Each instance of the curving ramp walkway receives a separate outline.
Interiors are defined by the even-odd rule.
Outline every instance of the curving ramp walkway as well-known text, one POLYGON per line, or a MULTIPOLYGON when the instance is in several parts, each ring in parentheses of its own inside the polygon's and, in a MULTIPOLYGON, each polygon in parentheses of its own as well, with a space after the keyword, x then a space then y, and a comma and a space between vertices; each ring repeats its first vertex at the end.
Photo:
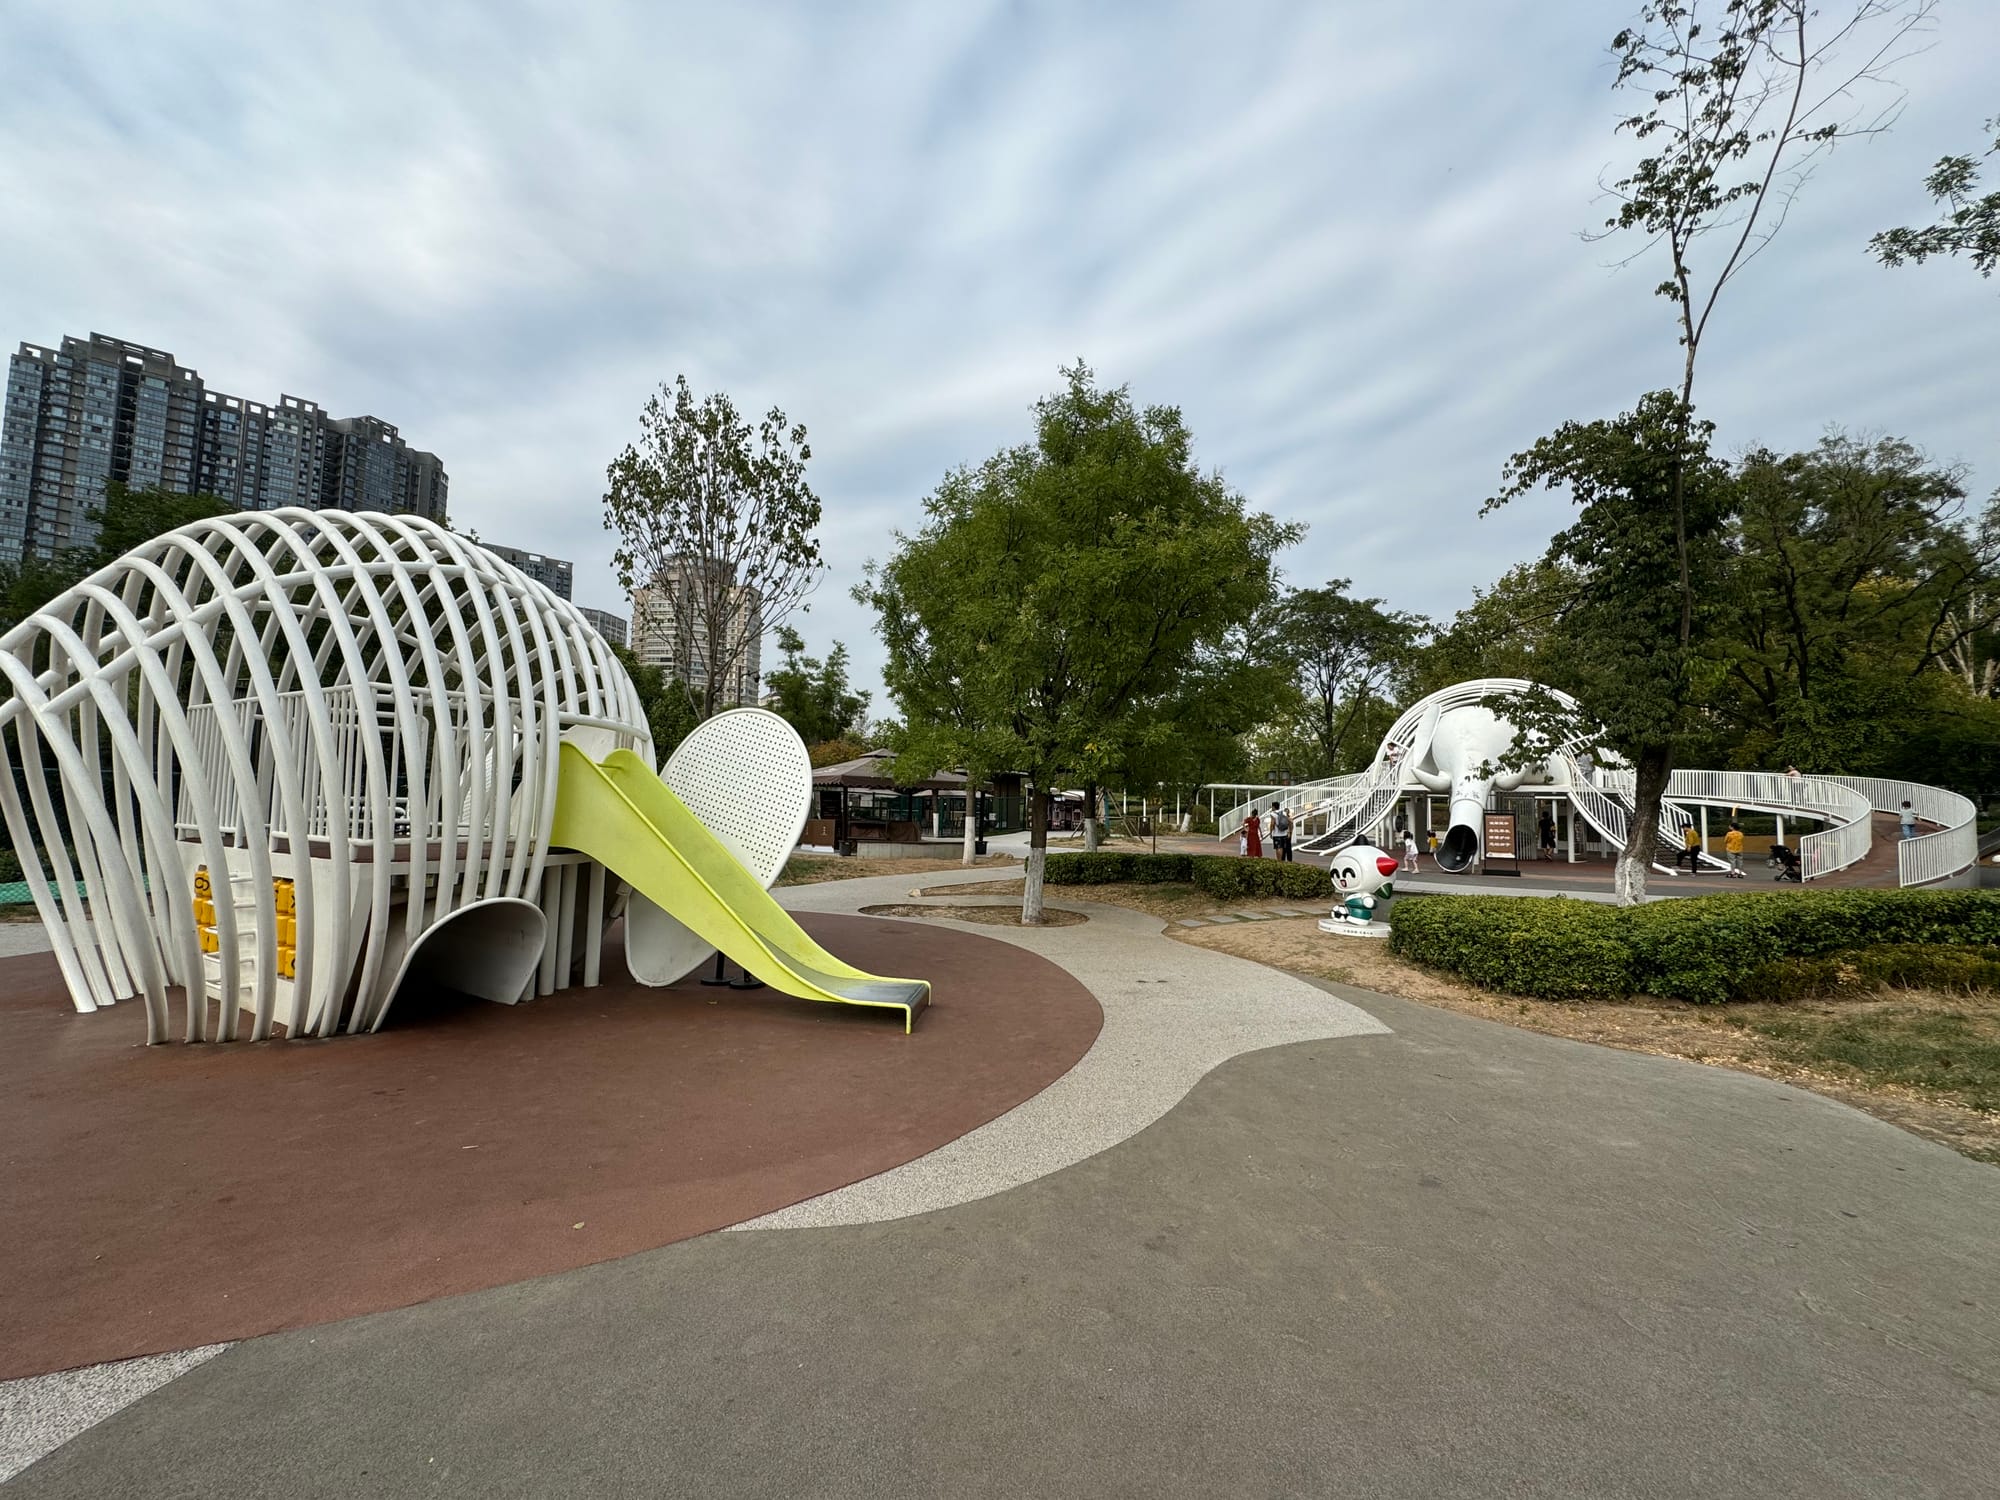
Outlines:
MULTIPOLYGON (((796 1228, 880 1222, 965 1203, 1032 1181, 1115 1146, 1167 1114, 1209 1072, 1236 1055, 1290 1043, 1382 1034, 1389 1029, 1364 1011, 1302 980, 1246 961, 1167 939, 1158 916, 1070 898, 1067 888, 1050 887, 1050 904, 1083 910, 1091 920, 1080 926, 1037 929, 944 922, 938 924, 999 939, 1054 962, 1094 994, 1105 1016, 1097 1038, 1080 1062, 1034 1097, 979 1128, 886 1173, 735 1226, 739 1229, 796 1228)), ((910 889, 992 881, 989 868, 959 874, 882 877, 788 888, 779 893, 790 910, 834 913, 892 900, 915 905, 910 889)), ((930 898, 929 904, 952 905, 949 896, 930 898)))

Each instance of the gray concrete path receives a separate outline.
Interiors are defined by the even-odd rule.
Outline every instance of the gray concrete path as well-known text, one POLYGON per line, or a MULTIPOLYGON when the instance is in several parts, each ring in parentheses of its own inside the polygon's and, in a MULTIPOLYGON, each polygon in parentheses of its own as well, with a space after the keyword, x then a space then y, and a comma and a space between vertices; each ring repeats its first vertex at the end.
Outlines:
MULTIPOLYGON (((1217 1065, 1246 1052, 1298 1041, 1366 1036, 1385 1029, 1366 1012, 1305 981, 1235 957, 1164 938, 1160 919, 1142 912, 1072 899, 1069 889, 1050 890, 1051 903, 1086 913, 1090 921, 1080 926, 1031 928, 943 923, 1026 948, 1058 964, 1088 988, 1103 1010, 1103 1027, 1084 1058, 1040 1093, 999 1118, 903 1166, 736 1227, 741 1230, 863 1223, 903 1217, 973 1200, 1060 1170, 1121 1142, 1160 1118, 1217 1065)), ((885 879, 832 882, 787 891, 792 909, 851 912, 887 899, 913 905, 954 904, 951 897, 912 899, 921 882, 890 894, 885 879)), ((943 884, 967 883, 955 871, 943 884)))
POLYGON ((721 1234, 545 1280, 237 1345, 83 1435, 16 1480, 21 1498, 61 1496, 1080 1496, 1992 1496, 2000 1459, 2000 1174, 1826 1100, 1741 1074, 1585 1046, 1347 991, 1393 1033, 1265 1050, 1227 1062, 1150 1129, 1053 1177, 922 1217, 840 1228, 721 1234))

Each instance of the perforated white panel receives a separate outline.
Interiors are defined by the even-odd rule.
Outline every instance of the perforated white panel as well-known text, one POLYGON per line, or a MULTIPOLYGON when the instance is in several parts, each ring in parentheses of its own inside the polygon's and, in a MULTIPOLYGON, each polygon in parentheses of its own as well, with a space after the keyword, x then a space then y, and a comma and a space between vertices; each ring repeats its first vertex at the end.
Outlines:
POLYGON ((802 833, 811 797, 811 763, 803 742, 787 721, 763 709, 744 708, 728 711, 699 725, 671 754, 661 774, 665 783, 767 889, 775 880, 802 833))
MULTIPOLYGON (((701 724, 673 751, 661 773, 664 782, 767 889, 776 878, 802 833, 811 798, 811 762, 801 739, 785 720, 762 709, 731 710, 701 724)), ((635 895, 627 914, 627 962, 633 977, 649 985, 673 984, 706 962, 715 952, 692 931, 645 898, 635 895)))

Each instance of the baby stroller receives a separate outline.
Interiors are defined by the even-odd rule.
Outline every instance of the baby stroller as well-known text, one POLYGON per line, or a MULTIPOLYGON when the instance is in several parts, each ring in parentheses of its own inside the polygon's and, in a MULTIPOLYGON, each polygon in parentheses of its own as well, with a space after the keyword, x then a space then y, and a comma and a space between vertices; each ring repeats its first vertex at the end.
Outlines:
POLYGON ((1773 877, 1775 881, 1801 881, 1800 861, 1796 852, 1783 844, 1773 844, 1769 863, 1777 872, 1773 877))

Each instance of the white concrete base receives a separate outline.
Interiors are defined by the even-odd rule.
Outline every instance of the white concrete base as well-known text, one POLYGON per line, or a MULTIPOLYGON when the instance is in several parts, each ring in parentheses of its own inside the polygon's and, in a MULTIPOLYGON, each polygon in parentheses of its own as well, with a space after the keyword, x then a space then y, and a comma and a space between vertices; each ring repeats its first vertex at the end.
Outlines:
POLYGON ((1389 933, 1389 924, 1378 922, 1359 924, 1340 919, 1330 918, 1319 920, 1318 926, 1321 931, 1349 937, 1386 939, 1389 933))

